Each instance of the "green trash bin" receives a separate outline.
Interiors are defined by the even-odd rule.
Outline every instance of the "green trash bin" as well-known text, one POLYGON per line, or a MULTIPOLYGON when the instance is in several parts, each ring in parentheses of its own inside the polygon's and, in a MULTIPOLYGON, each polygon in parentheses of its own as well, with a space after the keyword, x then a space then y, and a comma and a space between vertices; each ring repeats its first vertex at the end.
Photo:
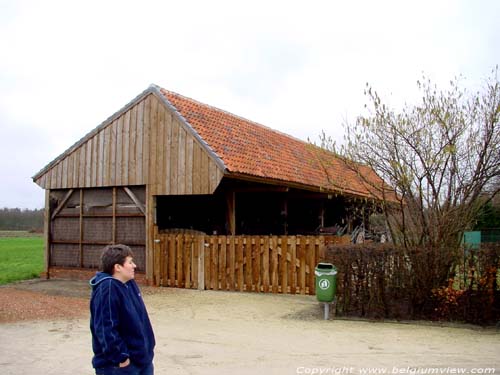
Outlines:
POLYGON ((318 263, 315 269, 315 283, 317 300, 320 302, 330 303, 334 300, 336 292, 336 281, 337 269, 333 264, 329 263, 318 263))

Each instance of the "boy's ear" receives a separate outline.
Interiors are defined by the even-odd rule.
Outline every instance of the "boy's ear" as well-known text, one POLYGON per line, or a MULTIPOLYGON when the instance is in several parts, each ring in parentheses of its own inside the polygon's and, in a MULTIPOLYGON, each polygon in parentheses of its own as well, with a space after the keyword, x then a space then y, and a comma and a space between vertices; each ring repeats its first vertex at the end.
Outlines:
POLYGON ((117 263, 115 263, 113 267, 113 274, 121 269, 118 268, 121 266, 121 265, 117 263))

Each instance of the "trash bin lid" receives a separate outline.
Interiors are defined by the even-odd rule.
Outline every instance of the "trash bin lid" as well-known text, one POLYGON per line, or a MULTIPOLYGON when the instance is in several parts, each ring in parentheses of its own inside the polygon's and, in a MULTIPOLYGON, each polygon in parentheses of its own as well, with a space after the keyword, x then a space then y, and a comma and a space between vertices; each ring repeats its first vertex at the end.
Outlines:
POLYGON ((315 274, 316 276, 329 275, 335 275, 337 274, 337 270, 335 266, 333 264, 329 263, 318 263, 315 270, 315 274))
POLYGON ((327 270, 320 270, 316 269, 315 271, 315 275, 318 276, 332 276, 337 274, 338 272, 334 267, 333 269, 327 270))

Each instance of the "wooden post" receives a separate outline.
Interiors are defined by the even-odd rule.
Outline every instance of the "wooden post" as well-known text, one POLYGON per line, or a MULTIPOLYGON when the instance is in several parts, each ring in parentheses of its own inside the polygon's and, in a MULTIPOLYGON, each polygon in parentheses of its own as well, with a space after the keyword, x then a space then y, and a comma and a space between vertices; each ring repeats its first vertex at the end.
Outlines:
POLYGON ((146 185, 146 229, 145 227, 146 239, 145 238, 146 248, 145 252, 146 260, 145 262, 146 266, 146 280, 149 285, 156 285, 155 281, 154 268, 154 219, 153 215, 155 210, 155 198, 152 194, 152 185, 146 185))
POLYGON ((205 243, 204 236, 198 236, 199 239, 197 244, 198 248, 198 290, 205 290, 205 243))
POLYGON ((116 244, 116 200, 117 192, 116 187, 113 187, 112 192, 112 243, 115 244, 116 244))
POLYGON ((50 277, 49 271, 50 267, 50 222, 51 218, 50 209, 50 189, 45 190, 45 201, 44 224, 44 244, 45 272, 45 276, 48 280, 50 277))
POLYGON ((234 191, 230 191, 226 193, 227 209, 226 213, 227 227, 227 234, 230 235, 235 235, 236 230, 235 205, 235 193, 234 191))
POLYGON ((80 267, 83 268, 83 228, 84 230, 83 223, 83 205, 84 201, 83 198, 84 198, 83 194, 83 189, 80 189, 80 193, 79 202, 80 200, 79 209, 79 247, 80 263, 80 267))

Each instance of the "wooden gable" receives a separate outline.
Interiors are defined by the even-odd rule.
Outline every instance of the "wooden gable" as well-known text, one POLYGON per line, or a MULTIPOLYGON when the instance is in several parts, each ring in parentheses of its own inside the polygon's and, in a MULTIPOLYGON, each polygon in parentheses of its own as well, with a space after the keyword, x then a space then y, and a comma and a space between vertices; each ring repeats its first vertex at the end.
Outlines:
POLYGON ((34 181, 45 189, 56 189, 148 185, 152 194, 164 195, 211 194, 216 189, 224 173, 224 166, 217 158, 172 109, 168 107, 154 89, 150 88, 82 139, 33 177, 34 181))

